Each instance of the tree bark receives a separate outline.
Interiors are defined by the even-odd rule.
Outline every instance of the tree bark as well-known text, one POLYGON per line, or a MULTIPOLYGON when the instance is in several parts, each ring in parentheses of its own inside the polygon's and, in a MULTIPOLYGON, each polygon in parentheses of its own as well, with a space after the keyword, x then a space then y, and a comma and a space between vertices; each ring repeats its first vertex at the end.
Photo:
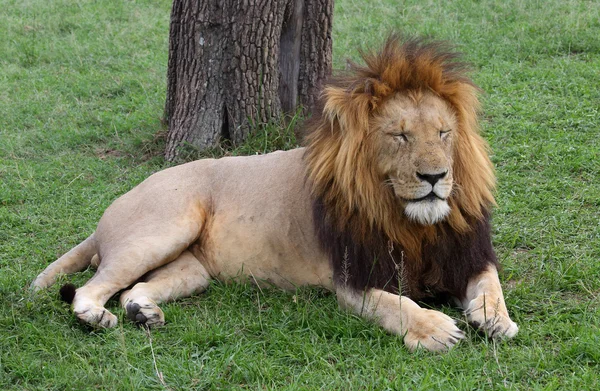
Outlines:
POLYGON ((286 113, 294 113, 298 104, 309 107, 314 103, 321 83, 331 73, 331 33, 333 0, 174 0, 171 17, 165 120, 169 126, 165 155, 168 160, 174 160, 182 144, 188 143, 200 149, 217 145, 222 139, 229 139, 235 144, 241 143, 251 130, 253 124, 265 123, 286 113))

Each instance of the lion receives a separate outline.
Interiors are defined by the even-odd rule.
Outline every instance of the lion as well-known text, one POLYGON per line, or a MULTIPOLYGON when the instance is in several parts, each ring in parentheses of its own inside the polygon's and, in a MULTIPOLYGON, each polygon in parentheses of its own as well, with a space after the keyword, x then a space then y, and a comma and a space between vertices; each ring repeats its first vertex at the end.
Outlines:
POLYGON ((410 350, 447 351, 466 336, 453 319, 442 312, 420 307, 418 300, 451 296, 464 311, 467 321, 493 338, 514 337, 519 329, 509 316, 498 276, 498 262, 491 244, 490 213, 494 203, 495 176, 486 144, 478 131, 479 89, 466 75, 466 67, 448 44, 414 38, 404 39, 392 34, 378 52, 361 52, 365 66, 353 64, 347 76, 331 80, 322 90, 320 101, 306 127, 304 147, 262 155, 198 160, 157 172, 107 207, 93 234, 50 265, 31 283, 34 290, 50 287, 60 273, 75 273, 93 264, 98 266, 94 276, 78 289, 68 284, 60 290, 80 322, 99 328, 115 327, 118 318, 103 306, 116 292, 129 320, 151 327, 164 324, 165 318, 159 304, 205 291, 212 279, 227 281, 245 279, 288 289, 314 285, 334 292, 341 308, 355 312, 399 336, 410 350))

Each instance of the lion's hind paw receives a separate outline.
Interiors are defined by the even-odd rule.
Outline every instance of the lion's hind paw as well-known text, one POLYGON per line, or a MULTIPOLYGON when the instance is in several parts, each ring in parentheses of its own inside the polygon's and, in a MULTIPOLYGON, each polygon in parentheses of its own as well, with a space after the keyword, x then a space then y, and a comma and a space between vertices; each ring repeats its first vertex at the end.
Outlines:
POLYGON ((158 327, 164 325, 165 321, 163 312, 154 301, 146 297, 138 297, 126 303, 126 309, 127 317, 133 322, 151 327, 158 327))
POLYGON ((74 312, 79 321, 90 326, 97 328, 111 328, 116 326, 118 322, 117 317, 109 311, 104 308, 100 306, 85 306, 83 307, 75 308, 74 312))

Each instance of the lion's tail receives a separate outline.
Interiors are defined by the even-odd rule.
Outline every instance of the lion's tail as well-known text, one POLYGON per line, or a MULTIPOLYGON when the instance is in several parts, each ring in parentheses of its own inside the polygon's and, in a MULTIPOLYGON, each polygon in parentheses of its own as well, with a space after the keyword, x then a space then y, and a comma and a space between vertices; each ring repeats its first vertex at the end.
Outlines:
POLYGON ((36 290, 47 288, 56 282, 58 274, 71 274, 82 270, 91 265, 92 258, 97 259, 96 255, 97 251, 94 238, 94 233, 85 240, 55 261, 51 264, 41 273, 37 277, 31 284, 31 289, 36 290))

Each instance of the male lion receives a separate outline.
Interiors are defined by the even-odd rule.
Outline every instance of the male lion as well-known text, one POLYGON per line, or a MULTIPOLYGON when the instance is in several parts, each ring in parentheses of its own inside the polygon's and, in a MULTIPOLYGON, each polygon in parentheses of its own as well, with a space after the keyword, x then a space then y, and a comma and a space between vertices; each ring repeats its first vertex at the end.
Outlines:
POLYGON ((212 278, 228 280, 243 275, 284 288, 308 285, 324 287, 336 293, 340 305, 374 321, 390 332, 401 336, 411 351, 419 346, 436 352, 449 349, 465 336, 452 318, 440 312, 422 308, 413 300, 443 295, 456 298, 469 322, 493 337, 514 337, 519 327, 509 318, 497 273, 497 260, 490 242, 489 210, 493 204, 494 175, 486 145, 477 131, 478 89, 465 75, 456 55, 443 44, 390 36, 380 52, 363 54, 366 67, 354 66, 348 77, 324 86, 321 109, 316 110, 306 133, 306 148, 255 156, 200 160, 158 172, 115 201, 103 214, 95 232, 44 270, 32 284, 35 290, 52 285, 58 274, 78 272, 93 263, 98 265, 97 274, 78 290, 62 289, 78 319, 92 326, 115 327, 118 318, 103 307, 109 298, 124 289, 119 300, 131 320, 151 326, 163 325, 165 316, 157 304, 204 291, 212 278))

